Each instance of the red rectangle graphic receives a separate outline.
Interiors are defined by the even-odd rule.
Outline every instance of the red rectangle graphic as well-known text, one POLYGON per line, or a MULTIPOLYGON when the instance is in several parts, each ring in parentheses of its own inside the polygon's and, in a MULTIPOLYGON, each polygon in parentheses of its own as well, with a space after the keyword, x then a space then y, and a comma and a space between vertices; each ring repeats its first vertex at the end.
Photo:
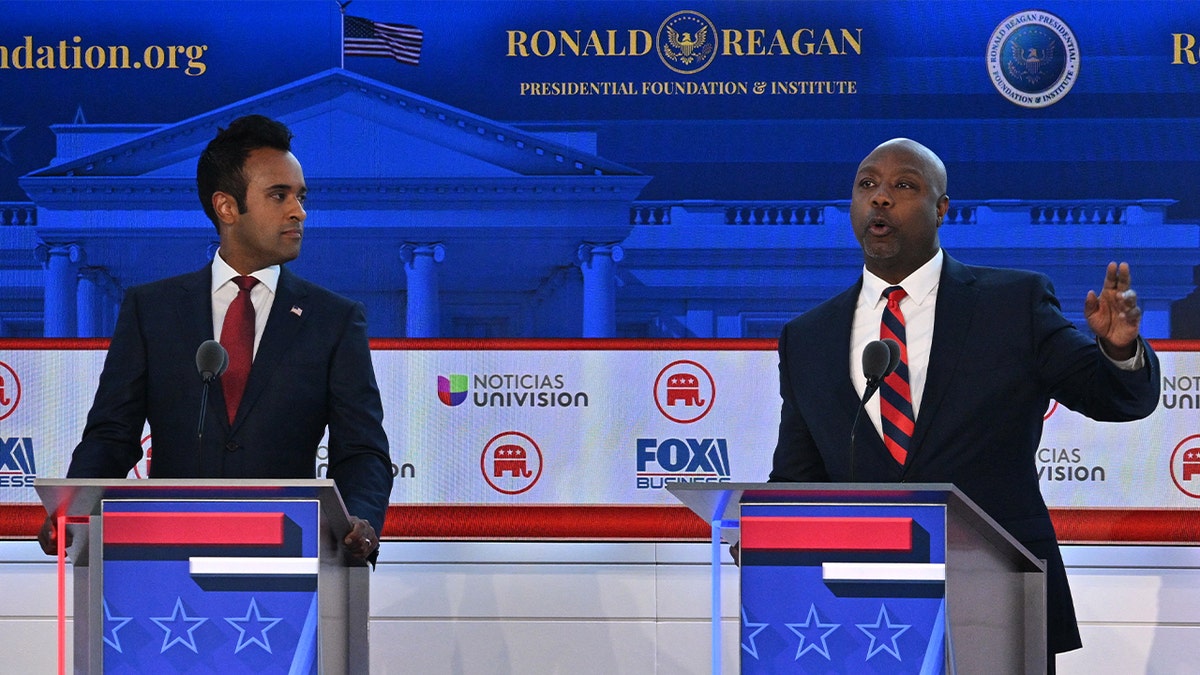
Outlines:
POLYGON ((741 519, 741 547, 745 550, 839 551, 890 552, 907 552, 912 550, 914 522, 912 518, 902 517, 784 517, 748 516, 741 519))
POLYGON ((105 545, 156 545, 243 546, 247 545, 278 546, 283 544, 284 513, 174 512, 109 512, 104 515, 103 540, 105 545))

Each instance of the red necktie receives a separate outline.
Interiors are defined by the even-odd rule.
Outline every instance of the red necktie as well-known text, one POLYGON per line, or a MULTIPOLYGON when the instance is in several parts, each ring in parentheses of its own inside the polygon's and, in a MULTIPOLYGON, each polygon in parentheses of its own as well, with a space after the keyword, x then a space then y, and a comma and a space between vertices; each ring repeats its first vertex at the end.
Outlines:
POLYGON ((259 282, 256 278, 248 276, 237 276, 232 281, 238 286, 239 292, 227 310, 221 332, 220 342, 228 352, 229 358, 228 367, 221 380, 229 419, 232 425, 245 388, 253 358, 255 331, 255 312, 251 299, 251 289, 259 282))
POLYGON ((914 427, 914 417, 909 376, 905 321, 899 305, 906 293, 900 285, 886 288, 883 294, 888 300, 882 316, 880 338, 891 338, 899 344, 901 357, 896 370, 885 378, 879 390, 882 426, 885 446, 896 461, 901 464, 905 464, 914 427))

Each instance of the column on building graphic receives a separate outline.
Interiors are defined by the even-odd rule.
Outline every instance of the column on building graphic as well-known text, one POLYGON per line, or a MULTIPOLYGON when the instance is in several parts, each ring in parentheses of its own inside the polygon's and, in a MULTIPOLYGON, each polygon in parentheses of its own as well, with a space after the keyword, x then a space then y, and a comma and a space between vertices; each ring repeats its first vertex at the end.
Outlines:
POLYGON ((119 302, 119 289, 115 281, 103 267, 83 266, 79 269, 77 287, 77 337, 109 337, 114 329, 119 302))
POLYGON ((623 248, 618 244, 609 244, 583 244, 578 249, 578 261, 583 274, 583 338, 616 337, 616 266, 624 257, 623 248))
POLYGON ((400 247, 400 256, 403 261, 407 284, 406 323, 406 336, 412 338, 431 338, 440 336, 440 312, 439 285, 437 265, 445 259, 445 247, 439 243, 406 243, 400 247))
POLYGON ((44 337, 75 337, 77 333, 77 314, 78 274, 86 256, 83 248, 73 243, 41 243, 35 250, 35 256, 45 270, 44 319, 44 337))

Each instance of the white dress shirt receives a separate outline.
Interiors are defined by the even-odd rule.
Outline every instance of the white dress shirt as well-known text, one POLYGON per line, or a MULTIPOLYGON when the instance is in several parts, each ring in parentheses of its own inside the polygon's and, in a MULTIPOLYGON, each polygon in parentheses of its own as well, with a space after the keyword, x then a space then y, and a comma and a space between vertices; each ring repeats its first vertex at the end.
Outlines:
MULTIPOLYGON (((914 421, 919 414, 928 368, 933 336, 936 302, 945 253, 940 248, 934 257, 898 284, 908 293, 900 302, 900 310, 905 319, 906 339, 914 421)), ((850 369, 851 380, 860 399, 866 389, 866 379, 862 367, 862 353, 868 343, 880 339, 880 326, 886 301, 882 296, 884 290, 892 285, 863 268, 863 283, 855 311, 851 334, 850 369)), ((1138 341, 1134 357, 1127 360, 1116 360, 1104 353, 1119 368, 1126 370, 1137 370, 1144 366, 1145 360, 1142 342, 1138 341)), ((875 428, 882 438, 882 429, 879 397, 876 393, 867 404, 865 409, 875 428)))
MULTIPOLYGON (((927 373, 932 342, 937 295, 944 257, 940 248, 933 258, 911 274, 899 284, 908 295, 900 301, 900 310, 905 320, 906 343, 914 419, 918 415, 927 373)), ((892 285, 864 269, 862 286, 855 311, 851 334, 850 367, 851 380, 860 399, 866 389, 866 381, 862 366, 862 353, 868 343, 880 339, 880 326, 886 302, 882 295, 884 290, 892 285)), ((873 395, 866 407, 866 412, 878 432, 882 435, 879 395, 873 395)))
MULTIPOLYGON (((211 288, 212 300, 213 336, 219 341, 226 313, 230 305, 237 296, 239 288, 232 280, 240 274, 223 260, 219 249, 213 259, 211 288)), ((254 352, 256 354, 274 300, 280 273, 280 266, 275 265, 250 273, 260 282, 251 289, 251 302, 255 310, 255 329, 254 352)))

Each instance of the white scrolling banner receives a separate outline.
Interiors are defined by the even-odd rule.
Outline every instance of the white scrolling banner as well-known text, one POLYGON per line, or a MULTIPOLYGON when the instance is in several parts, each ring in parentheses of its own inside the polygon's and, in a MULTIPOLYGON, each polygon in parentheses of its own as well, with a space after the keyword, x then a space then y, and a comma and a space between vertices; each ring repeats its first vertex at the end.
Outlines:
MULTIPOLYGON (((648 349, 630 341, 615 349, 586 348, 577 340, 562 348, 489 348, 485 341, 470 348, 374 349, 396 482, 392 495, 393 504, 677 505, 663 487, 674 481, 753 482, 767 479, 779 415, 776 353, 770 347, 740 348, 732 341, 729 348, 673 348, 675 343, 652 342, 648 349)), ((1200 493, 1200 351, 1160 349, 1163 392, 1157 411, 1145 420, 1119 424, 1094 422, 1055 404, 1049 409, 1037 462, 1043 492, 1052 508, 1104 507, 1169 508, 1196 506, 1200 493)), ((0 502, 35 505, 34 478, 62 478, 83 427, 106 352, 102 349, 0 348, 0 502)), ((152 460, 153 440, 148 429, 143 440, 152 460)), ((145 477, 145 459, 130 476, 145 477)), ((318 472, 323 471, 323 448, 318 457, 318 472)))

